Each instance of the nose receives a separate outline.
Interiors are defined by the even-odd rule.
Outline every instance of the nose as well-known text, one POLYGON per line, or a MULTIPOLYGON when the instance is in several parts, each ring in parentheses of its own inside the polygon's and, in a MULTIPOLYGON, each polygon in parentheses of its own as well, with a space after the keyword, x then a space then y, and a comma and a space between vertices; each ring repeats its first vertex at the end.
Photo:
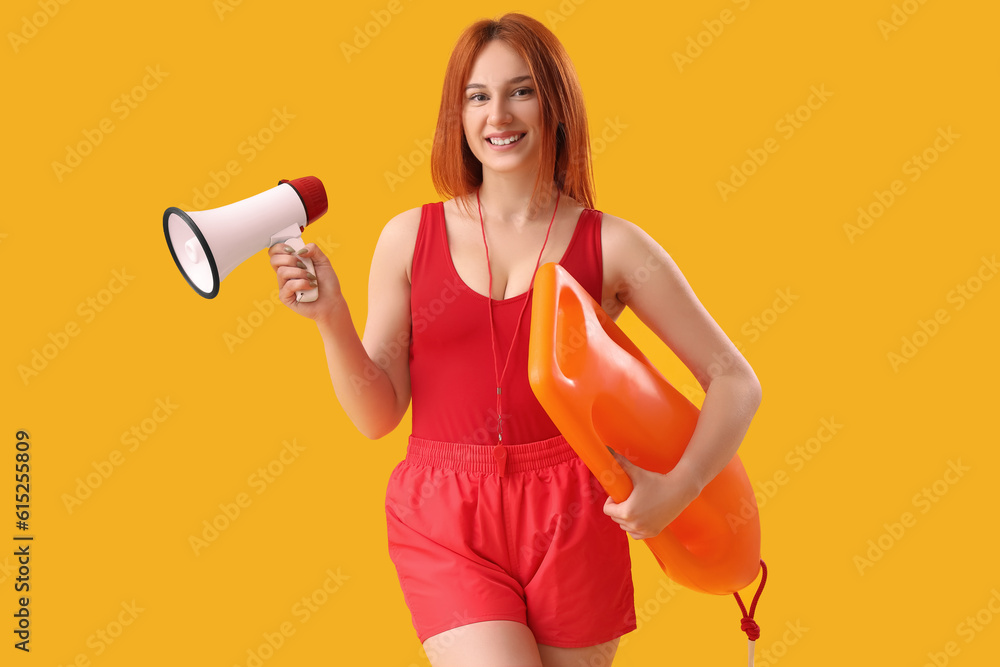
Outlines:
POLYGON ((501 95, 497 95, 490 103, 490 108, 488 122, 495 127, 499 127, 510 123, 512 119, 512 115, 507 107, 508 101, 501 95))

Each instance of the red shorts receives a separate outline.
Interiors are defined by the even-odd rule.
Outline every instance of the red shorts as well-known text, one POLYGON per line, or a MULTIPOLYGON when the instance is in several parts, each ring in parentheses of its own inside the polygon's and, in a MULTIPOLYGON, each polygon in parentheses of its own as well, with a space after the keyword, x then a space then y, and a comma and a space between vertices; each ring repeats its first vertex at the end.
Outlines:
POLYGON ((539 643, 559 647, 585 647, 609 641, 636 628, 627 534, 602 511, 607 494, 561 435, 547 440, 508 446, 504 476, 499 476, 492 445, 452 444, 410 437, 405 460, 399 463, 391 474, 386 496, 389 554, 396 567, 404 597, 421 643, 433 635, 466 624, 491 620, 509 620, 527 624, 539 643))

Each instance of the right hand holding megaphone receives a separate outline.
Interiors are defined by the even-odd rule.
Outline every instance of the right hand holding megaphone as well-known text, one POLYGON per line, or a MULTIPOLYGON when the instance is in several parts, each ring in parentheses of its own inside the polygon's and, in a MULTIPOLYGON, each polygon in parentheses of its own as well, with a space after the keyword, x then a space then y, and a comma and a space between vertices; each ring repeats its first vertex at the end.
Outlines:
POLYGON ((268 252, 271 265, 277 275, 280 299, 286 306, 308 318, 315 320, 330 311, 343 297, 339 280, 327 256, 313 243, 308 243, 301 251, 296 251, 287 243, 278 243, 269 248, 268 252), (318 287, 318 298, 312 302, 297 301, 296 292, 309 290, 318 287), (311 259, 315 273, 310 273, 301 258, 311 259))

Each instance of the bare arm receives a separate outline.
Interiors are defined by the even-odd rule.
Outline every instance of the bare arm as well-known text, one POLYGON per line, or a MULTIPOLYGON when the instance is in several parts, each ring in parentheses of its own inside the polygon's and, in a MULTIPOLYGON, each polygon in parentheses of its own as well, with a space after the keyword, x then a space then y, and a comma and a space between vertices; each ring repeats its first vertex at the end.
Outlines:
POLYGON ((408 272, 421 209, 412 209, 393 218, 384 227, 374 251, 369 278, 368 315, 363 342, 358 335, 338 281, 328 259, 315 245, 309 243, 307 257, 313 259, 321 297, 313 304, 294 304, 294 290, 309 288, 303 279, 305 271, 295 266, 295 259, 284 256, 277 245, 272 251, 272 265, 276 264, 283 301, 298 312, 315 320, 323 341, 331 380, 340 404, 359 431, 369 438, 378 439, 392 431, 399 424, 410 402, 408 350, 411 323, 409 305, 410 286, 408 272))
POLYGON ((602 237, 605 248, 605 277, 614 284, 627 285, 617 295, 678 357, 692 372, 705 391, 706 395, 695 431, 676 468, 690 484, 691 500, 726 466, 738 450, 761 400, 761 386, 750 365, 702 305, 674 261, 658 243, 636 225, 605 214, 602 237), (645 266, 649 271, 647 280, 625 280, 636 268, 645 266))

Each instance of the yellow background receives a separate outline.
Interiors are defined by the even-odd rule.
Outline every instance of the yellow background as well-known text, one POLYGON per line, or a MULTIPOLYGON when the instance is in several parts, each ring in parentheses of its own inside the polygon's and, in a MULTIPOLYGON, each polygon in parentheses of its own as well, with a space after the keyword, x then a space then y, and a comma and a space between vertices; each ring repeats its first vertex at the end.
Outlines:
MULTIPOLYGON (((997 8, 993 3, 928 1, 607 3, 598 0, 470 3, 403 0, 393 15, 385 2, 216 4, 11 0, 4 3, 4 214, 0 220, 0 261, 8 301, 3 319, 0 604, 3 665, 246 665, 271 632, 295 630, 263 665, 426 665, 385 547, 383 500, 389 471, 404 454, 409 415, 389 437, 369 442, 352 427, 333 394, 316 328, 283 307, 263 307, 276 285, 263 252, 234 271, 215 300, 200 299, 184 282, 168 254, 160 224, 165 207, 187 205, 233 160, 239 170, 206 206, 226 205, 298 176, 318 175, 330 194, 330 212, 304 235, 327 243, 360 332, 365 324, 370 257, 383 223, 400 211, 437 199, 419 145, 432 137, 446 61, 460 30, 478 18, 519 9, 544 21, 567 47, 582 81, 594 144, 598 208, 640 224, 671 253, 710 312, 749 359, 761 381, 765 398, 739 453, 762 498, 763 553, 771 574, 759 608, 758 665, 922 664, 988 665, 1000 651, 996 561, 996 330, 1000 280, 989 280, 959 309, 955 295, 997 252, 997 8), (31 653, 14 650, 13 461, 16 430, 32 436, 31 653), (198 555, 188 541, 243 492, 252 502, 198 555), (779 148, 724 201, 716 185, 771 138, 779 148), (853 243, 845 228, 898 178, 906 189, 853 243), (946 319, 907 362, 894 368, 889 359, 942 308, 946 319), (113 456, 121 464, 70 512, 64 498, 113 456), (286 440, 304 448, 263 490, 250 477, 278 457, 286 440), (114 126, 69 173, 52 167, 102 126, 114 126), (243 142, 269 125, 276 110, 293 116, 252 159, 243 142), (307 619, 296 605, 322 587, 331 571, 340 585, 307 619), (348 60, 341 45, 353 41, 387 15, 392 18, 348 60), (936 161, 913 182, 905 164, 925 152, 936 161), (809 461, 795 465, 795 449, 827 437, 809 461), (250 316, 259 326, 240 344, 226 342, 250 316), (145 424, 147 438, 131 452, 122 435, 145 424), (858 561, 881 539, 885 553, 859 572, 858 561), (790 137, 777 123, 797 111, 805 119, 790 137), (898 538, 886 531, 907 511, 914 518, 898 538), (51 357, 37 375, 21 374, 46 349, 51 357), (415 171, 390 188, 385 173, 399 173, 405 162, 415 171), (954 140, 938 155, 933 141, 950 127, 954 140), (97 632, 117 634, 119 617, 133 621, 108 645, 97 632), (771 311, 780 291, 796 296, 791 306, 771 311), (969 469, 947 483, 949 460, 969 469), (812 86, 831 95, 808 109, 812 86), (157 400, 177 406, 160 424, 157 400), (121 96, 141 98, 124 118, 121 96), (674 53, 697 55, 679 68, 674 53), (841 424, 831 439, 823 419, 841 424)), ((683 590, 664 596, 663 576, 642 544, 632 543, 639 629, 623 641, 616 664, 743 664, 745 642, 735 601, 683 590)), ((618 321, 676 385, 697 398, 694 379, 628 312, 618 321)))

